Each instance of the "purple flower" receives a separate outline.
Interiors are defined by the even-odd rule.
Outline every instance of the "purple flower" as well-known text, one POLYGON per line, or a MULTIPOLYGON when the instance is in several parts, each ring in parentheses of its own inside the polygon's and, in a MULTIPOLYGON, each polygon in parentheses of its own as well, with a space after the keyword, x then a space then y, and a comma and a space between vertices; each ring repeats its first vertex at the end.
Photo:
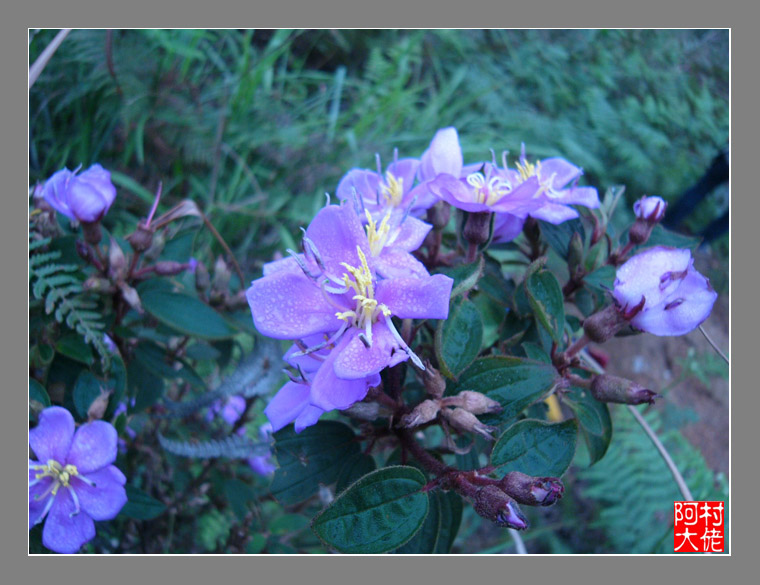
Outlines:
POLYGON ((48 548, 59 553, 74 553, 95 536, 94 521, 109 520, 115 517, 127 501, 124 485, 127 479, 113 464, 117 453, 117 433, 113 426, 103 421, 95 421, 82 425, 75 433, 75 421, 67 409, 54 406, 41 411, 38 425, 29 431, 29 445, 37 457, 37 461, 29 460, 29 529, 46 519, 41 542, 48 548))
POLYGON ((662 198, 655 196, 645 196, 634 203, 633 207, 636 218, 641 220, 645 220, 649 223, 654 224, 660 222, 664 216, 667 204, 662 198))
POLYGON ((635 255, 617 270, 613 294, 616 300, 623 310, 637 306, 644 299, 644 306, 631 320, 631 324, 638 329, 660 336, 672 336, 685 334, 697 327, 709 316, 717 295, 710 285, 709 280, 694 269, 690 250, 658 246, 635 255))
POLYGON ((307 379, 286 383, 265 411, 276 429, 295 419, 298 430, 315 423, 323 411, 345 409, 364 398, 369 388, 379 384, 381 370, 411 358, 419 367, 423 365, 397 332, 390 317, 445 319, 448 314, 449 299, 453 280, 442 275, 410 277, 379 278, 370 242, 353 210, 348 206, 328 205, 319 212, 306 231, 304 239, 304 254, 274 263, 265 270, 265 276, 253 282, 247 293, 255 325, 261 334, 279 339, 310 340, 319 335, 323 340, 303 351, 320 362, 307 379), (319 349, 329 350, 326 355, 317 353, 319 349))
POLYGON ((409 158, 398 160, 389 165, 384 174, 378 157, 378 171, 374 171, 363 169, 351 169, 341 180, 337 188, 336 195, 343 201, 353 201, 357 199, 363 208, 374 214, 384 215, 387 210, 406 210, 414 199, 410 195, 420 162, 416 159, 409 158))
POLYGON ((225 422, 230 425, 234 425, 242 415, 245 410, 246 405, 245 400, 242 396, 231 396, 225 401, 218 401, 211 406, 207 414, 207 420, 211 421, 215 416, 220 415, 225 422))
POLYGON ((43 197, 53 208, 70 219, 86 223, 97 222, 103 217, 112 204, 116 196, 116 189, 112 183, 110 172, 106 170, 99 164, 95 164, 79 175, 65 168, 52 175, 45 184, 43 190, 43 197))

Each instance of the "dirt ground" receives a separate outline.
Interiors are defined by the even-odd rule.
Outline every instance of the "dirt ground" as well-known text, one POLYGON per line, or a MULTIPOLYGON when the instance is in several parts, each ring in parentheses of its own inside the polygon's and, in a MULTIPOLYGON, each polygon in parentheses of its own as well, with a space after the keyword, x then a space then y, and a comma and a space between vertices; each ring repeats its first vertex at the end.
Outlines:
MULTIPOLYGON (((656 408, 688 408, 696 412, 700 420, 687 423, 680 429, 683 435, 700 450, 709 466, 714 470, 729 474, 729 394, 728 367, 721 359, 719 365, 714 350, 698 329, 679 337, 658 337, 646 334, 614 339, 603 345, 612 358, 607 367, 608 372, 632 379, 657 392, 666 389, 678 380, 683 366, 678 361, 688 358, 690 347, 694 350, 690 359, 700 361, 694 365, 699 368, 710 363, 718 375, 709 376, 708 385, 692 374, 668 390, 663 398, 658 401, 656 408)), ((717 280, 727 281, 728 266, 708 252, 696 252, 695 267, 715 283, 719 296, 711 314, 703 324, 704 329, 725 355, 729 356, 729 294, 727 286, 717 287, 717 280)))

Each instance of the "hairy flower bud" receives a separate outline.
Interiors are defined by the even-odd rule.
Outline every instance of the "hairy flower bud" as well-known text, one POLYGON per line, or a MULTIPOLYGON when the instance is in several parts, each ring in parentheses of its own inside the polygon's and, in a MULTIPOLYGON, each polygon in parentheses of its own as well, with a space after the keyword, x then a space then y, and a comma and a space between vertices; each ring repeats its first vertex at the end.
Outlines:
POLYGON ((500 403, 488 397, 481 393, 473 391, 465 390, 455 396, 444 399, 445 403, 448 405, 460 407, 469 412, 476 415, 480 414, 495 413, 502 409, 500 403))
POLYGON ((528 521, 516 503, 503 491, 494 485, 489 485, 480 489, 475 496, 474 507, 475 511, 482 517, 491 521, 502 527, 507 527, 522 531, 528 527, 528 521))
POLYGON ((429 223, 431 223, 436 230, 441 230, 449 224, 451 208, 447 202, 443 201, 437 201, 434 205, 427 210, 427 219, 429 223))
POLYGON ((496 429, 480 422, 475 415, 461 407, 452 409, 443 409, 441 412, 451 424, 455 428, 464 432, 475 432, 490 440, 494 440, 492 434, 496 429))
POLYGON ((82 285, 83 290, 93 292, 108 294, 115 292, 116 288, 110 280, 93 275, 93 276, 88 277, 82 285))
POLYGON ((568 255, 567 259, 569 271, 571 276, 575 275, 579 268, 582 269, 584 245, 581 235, 576 231, 571 238, 568 247, 568 255))
POLYGON ((614 336, 620 330, 627 325, 628 322, 625 317, 615 305, 610 305, 584 320, 583 325, 585 335, 592 341, 596 343, 603 343, 614 336))
POLYGON ((127 264, 125 256, 115 239, 112 237, 110 242, 109 253, 109 269, 108 267, 109 276, 115 280, 120 281, 124 279, 126 275, 126 268, 127 264))
POLYGON ((550 506, 562 497, 564 490, 564 486, 558 478, 550 477, 534 477, 515 471, 506 474, 499 484, 502 489, 519 503, 534 506, 550 506))
POLYGON ((634 405, 643 403, 652 404, 659 395, 652 391, 644 388, 635 382, 624 378, 606 374, 596 376, 592 381, 591 386, 591 392, 594 397, 601 402, 609 402, 634 405))
POLYGON ((136 290, 122 282, 119 284, 119 288, 125 301, 134 309, 140 314, 144 313, 139 296, 136 290))
POLYGON ((155 264, 155 270, 156 274, 168 276, 176 275, 191 268, 188 263, 182 263, 174 261, 162 261, 155 264))
POLYGON ((202 262, 200 262, 196 265, 195 274, 195 284, 197 292, 205 292, 210 285, 210 278, 208 270, 202 262))
POLYGON ((422 374, 423 382, 427 393, 434 398, 439 399, 443 396, 446 388, 446 384, 445 380, 438 370, 433 367, 429 360, 425 360, 425 369, 422 374))
POLYGON ((399 426, 403 428, 412 428, 429 422, 435 418, 440 410, 440 404, 436 401, 428 399, 416 406, 412 412, 407 414, 402 417, 399 426))
POLYGON ((135 252, 143 252, 149 249, 153 242, 154 229, 147 227, 141 220, 133 233, 129 234, 126 238, 135 252))
POLYGON ((463 236, 465 240, 472 244, 480 246, 486 243, 489 239, 490 225, 492 214, 487 212, 474 212, 468 214, 463 231, 463 236))

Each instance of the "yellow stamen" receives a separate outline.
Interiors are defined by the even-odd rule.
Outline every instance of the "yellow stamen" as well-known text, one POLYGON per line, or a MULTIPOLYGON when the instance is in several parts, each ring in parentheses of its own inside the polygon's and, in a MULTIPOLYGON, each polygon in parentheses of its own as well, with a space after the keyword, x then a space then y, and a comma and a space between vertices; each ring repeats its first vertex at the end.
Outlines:
POLYGON ((381 192, 383 195, 386 205, 393 207, 397 207, 401 202, 403 194, 403 178, 399 177, 399 178, 394 177, 392 173, 389 170, 386 174, 386 178, 385 182, 381 184, 381 192))
POLYGON ((71 464, 63 466, 57 461, 51 459, 44 465, 41 464, 33 466, 33 469, 41 471, 35 475, 35 479, 38 480, 46 477, 50 477, 54 479, 54 485, 51 492, 55 496, 61 486, 66 488, 70 487, 70 479, 79 475, 77 468, 71 464))
POLYGON ((377 257, 388 242, 390 231, 390 222, 391 210, 388 210, 386 214, 381 221, 379 227, 376 224, 369 211, 365 209, 365 213, 368 221, 366 228, 370 251, 372 257, 377 257))

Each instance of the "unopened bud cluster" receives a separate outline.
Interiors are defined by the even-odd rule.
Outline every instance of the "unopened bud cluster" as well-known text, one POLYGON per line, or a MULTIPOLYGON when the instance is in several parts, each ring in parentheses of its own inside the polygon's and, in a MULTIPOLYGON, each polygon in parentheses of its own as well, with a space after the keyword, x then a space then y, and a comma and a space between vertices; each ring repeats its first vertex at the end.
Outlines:
POLYGON ((500 526, 521 530, 528 528, 528 521, 515 501, 501 489, 495 485, 489 485, 480 489, 477 493, 474 499, 474 509, 480 516, 491 521, 500 526))
POLYGON ((635 382, 621 377, 606 374, 595 376, 591 383, 591 393, 598 400, 602 402, 609 402, 634 405, 646 403, 653 404, 655 398, 659 396, 654 392, 641 386, 635 382))

